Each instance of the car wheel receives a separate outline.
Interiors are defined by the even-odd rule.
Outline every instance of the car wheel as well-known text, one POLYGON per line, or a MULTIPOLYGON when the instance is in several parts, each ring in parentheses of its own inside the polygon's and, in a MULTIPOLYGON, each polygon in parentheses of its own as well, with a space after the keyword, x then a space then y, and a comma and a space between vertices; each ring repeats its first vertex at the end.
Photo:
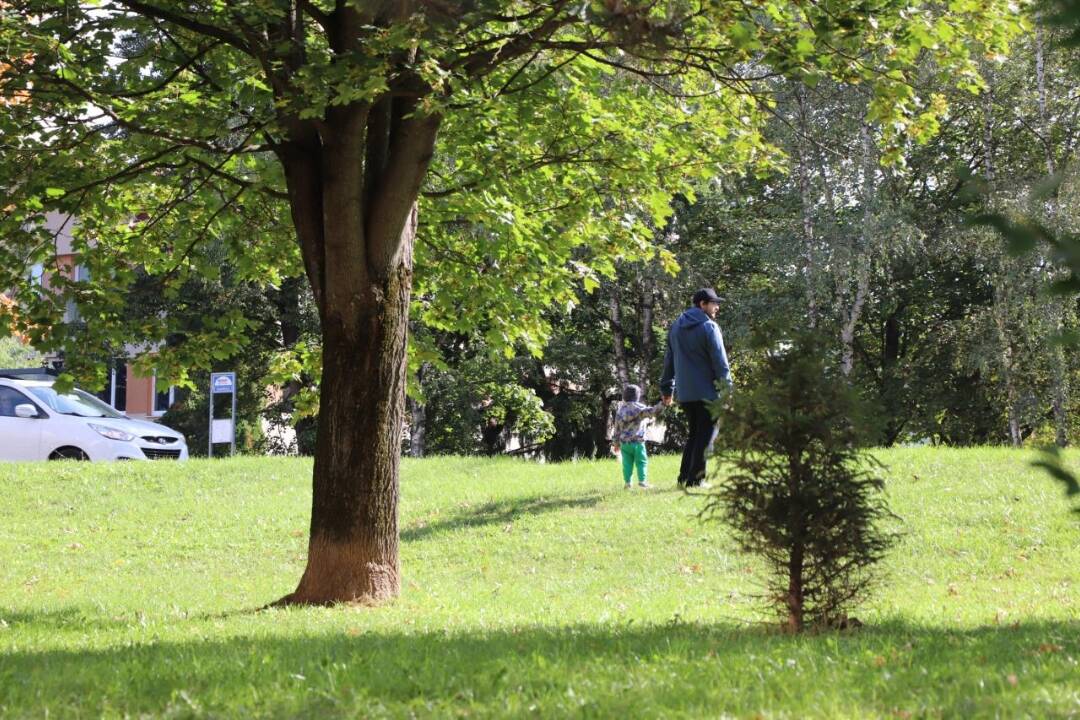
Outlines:
POLYGON ((88 461, 89 459, 85 452, 78 448, 77 447, 62 447, 55 450, 49 456, 48 460, 67 460, 88 461))

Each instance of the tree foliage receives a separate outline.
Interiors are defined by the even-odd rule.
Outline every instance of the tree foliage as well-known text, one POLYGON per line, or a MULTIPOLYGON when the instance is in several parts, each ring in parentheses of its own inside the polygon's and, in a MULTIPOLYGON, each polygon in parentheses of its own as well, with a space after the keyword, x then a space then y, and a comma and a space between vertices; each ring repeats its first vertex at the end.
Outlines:
POLYGON ((389 3, 314 0, 228 3, 121 0, 83 4, 22 0, 4 3, 0 34, 3 154, 0 169, 8 198, 0 209, 0 286, 15 286, 23 330, 41 349, 64 348, 71 373, 90 374, 99 358, 86 351, 141 338, 161 373, 183 384, 191 370, 239 351, 249 322, 238 309, 223 309, 178 343, 168 343, 170 317, 135 323, 124 314, 123 295, 141 272, 157 279, 163 297, 175 297, 190 277, 221 272, 208 247, 224 247, 237 278, 279 284, 303 269, 319 312, 323 361, 308 567, 289 603, 385 598, 398 593, 397 500, 409 307, 435 329, 456 332, 486 320, 486 344, 538 352, 551 325, 535 308, 573 304, 577 286, 592 289, 623 259, 653 258, 651 225, 663 226, 673 192, 693 197, 694 181, 749 168, 765 172, 777 161, 760 132, 772 108, 760 85, 772 78, 832 79, 874 87, 867 118, 880 125, 887 157, 895 157, 906 138, 931 136, 946 105, 936 96, 921 97, 911 78, 921 58, 931 56, 953 85, 979 88, 978 56, 1002 54, 1021 22, 1008 0, 896 3, 843 0, 822 5, 780 0, 752 6, 738 1, 389 3), (27 263, 49 260, 53 239, 40 221, 46 209, 78 215, 73 242, 91 279, 56 277, 54 294, 30 292, 18 276, 27 263), (58 322, 67 300, 77 302, 87 323, 69 328, 58 322))
MULTIPOLYGON (((870 9, 859 3, 820 7, 770 2, 755 11, 735 3, 706 8, 689 4, 573 3, 426 7, 366 23, 362 5, 346 30, 350 10, 313 3, 261 3, 194 6, 166 3, 120 2, 89 5, 17 2, 4 6, 5 182, 5 268, 48 258, 50 238, 34 221, 45 208, 77 213, 76 248, 89 268, 91 281, 58 281, 58 297, 19 297, 32 310, 24 324, 42 349, 68 347, 72 370, 79 370, 77 346, 101 344, 102 334, 160 342, 170 333, 167 316, 156 325, 127 323, 117 304, 139 268, 158 278, 163 296, 174 296, 189 276, 218 273, 211 240, 230 236, 229 261, 242 276, 272 282, 301 268, 287 214, 285 181, 273 154, 290 135, 290 119, 318 124, 338 107, 374 104, 381 96, 413 90, 422 100, 417 111, 442 118, 436 156, 424 188, 416 284, 419 316, 442 330, 489 322, 491 343, 539 350, 549 327, 535 307, 576 303, 575 290, 612 274, 616 257, 653 257, 648 221, 666 218, 671 191, 689 191, 691 179, 773 162, 759 130, 773 102, 754 81, 781 73, 816 82, 828 75, 873 85, 870 113, 893 143, 897 132, 927 126, 943 107, 921 101, 905 73, 924 52, 941 60, 938 72, 978 87, 976 52, 1003 53, 1015 21, 1003 4, 952 3, 948 11, 928 2, 921 13, 899 12, 886 2, 870 9), (82 329, 64 329, 58 318, 71 299, 96 320, 82 329), (350 34, 348 52, 335 45, 334 28, 350 34)), ((236 342, 247 329, 241 316, 227 314, 154 359, 160 370, 183 383, 185 368, 204 366, 218 348, 236 342)))

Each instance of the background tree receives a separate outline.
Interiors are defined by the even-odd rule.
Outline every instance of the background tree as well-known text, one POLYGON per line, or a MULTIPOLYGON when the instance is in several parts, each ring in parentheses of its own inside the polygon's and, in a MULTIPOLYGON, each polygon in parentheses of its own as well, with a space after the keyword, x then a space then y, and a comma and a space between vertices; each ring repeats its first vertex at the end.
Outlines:
MULTIPOLYGON (((749 331, 775 318, 804 314, 851 352, 850 380, 880 409, 880 444, 913 441, 963 445, 1060 439, 1058 389, 1077 381, 1076 353, 1055 342, 1054 302, 1041 291, 1052 266, 1049 256, 1022 263, 1007 256, 995 235, 967 224, 969 214, 982 208, 978 193, 970 193, 970 178, 984 171, 987 118, 999 188, 997 201, 1017 211, 1039 210, 1038 187, 1044 175, 1046 143, 1036 133, 1040 92, 1036 36, 1033 30, 1019 40, 1008 63, 994 62, 992 103, 980 96, 942 86, 932 66, 919 74, 926 95, 941 90, 950 109, 927 144, 906 143, 900 164, 877 169, 869 202, 862 186, 866 96, 858 89, 822 80, 812 85, 772 79, 776 108, 764 138, 787 150, 787 171, 732 175, 696 186, 694 200, 676 200, 669 232, 654 237, 678 272, 668 276, 660 261, 618 263, 616 276, 567 314, 552 308, 545 315, 556 329, 545 350, 545 373, 564 379, 577 393, 550 397, 558 430, 546 456, 566 457, 589 452, 591 429, 602 426, 603 398, 617 392, 620 375, 633 376, 647 364, 639 282, 655 270, 652 335, 662 342, 667 323, 684 307, 686 289, 710 284, 726 295, 720 318, 737 372, 748 360, 739 350, 749 331), (850 322, 860 267, 870 270, 857 323, 850 322), (807 273, 805 237, 809 219, 813 273, 807 273), (1065 385, 1058 383, 1059 357, 1065 360, 1065 385), (1016 361, 1003 363, 1005 348, 1016 361)), ((1048 39, 1043 52, 1043 82, 1048 118, 1072 118, 1079 100, 1072 80, 1055 69, 1070 66, 1072 51, 1048 39)), ((1075 183, 1069 180, 1076 134, 1066 122, 1046 136, 1055 163, 1065 168, 1055 202, 1060 218, 1076 215, 1075 183)), ((678 438, 678 414, 668 417, 668 442, 678 438)), ((1078 403, 1066 395, 1067 417, 1074 417, 1078 403)))

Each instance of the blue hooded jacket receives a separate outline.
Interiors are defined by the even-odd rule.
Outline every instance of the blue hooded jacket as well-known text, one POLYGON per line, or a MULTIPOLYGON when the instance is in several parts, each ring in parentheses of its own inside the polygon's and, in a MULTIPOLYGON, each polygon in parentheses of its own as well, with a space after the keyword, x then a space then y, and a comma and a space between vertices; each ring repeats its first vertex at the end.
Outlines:
POLYGON ((673 324, 669 332, 663 372, 660 382, 661 393, 665 396, 671 396, 675 387, 678 402, 689 402, 717 399, 716 383, 721 380, 730 385, 729 366, 721 333, 717 324, 699 307, 691 307, 682 313, 673 324))

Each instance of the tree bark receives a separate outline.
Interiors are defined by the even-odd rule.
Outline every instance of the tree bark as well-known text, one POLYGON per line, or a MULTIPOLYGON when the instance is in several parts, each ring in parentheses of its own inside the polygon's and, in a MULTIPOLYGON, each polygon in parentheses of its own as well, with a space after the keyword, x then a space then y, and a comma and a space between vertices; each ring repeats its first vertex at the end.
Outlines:
MULTIPOLYGON (((803 526, 796 507, 789 518, 788 528, 792 538, 787 570, 788 584, 786 602, 788 609, 787 628, 789 632, 798 633, 804 629, 804 593, 805 547, 803 540, 803 526)), ((802 484, 802 465, 796 456, 788 455, 788 476, 787 481, 789 498, 798 497, 802 484)))
MULTIPOLYGON (((425 406, 415 399, 409 398, 407 403, 410 416, 410 457, 419 458, 424 457, 425 451, 426 423, 426 415, 425 406)), ((417 369, 417 382, 421 387, 428 366, 425 362, 417 369)))
POLYGON ((399 593, 398 518, 400 435, 404 414, 408 310, 411 281, 411 253, 408 262, 401 262, 396 273, 374 287, 368 301, 358 306, 353 327, 332 320, 323 326, 324 363, 314 473, 313 500, 308 562, 298 587, 286 600, 291 603, 320 604, 355 601, 377 603, 394 597, 399 593))
POLYGON ((798 633, 803 630, 804 624, 803 574, 804 570, 804 549, 800 541, 793 546, 789 560, 787 602, 788 610, 788 617, 787 628, 789 632, 798 633))
POLYGON ((594 457, 604 457, 612 441, 612 433, 613 405, 622 396, 618 394, 607 394, 601 389, 598 395, 600 402, 600 409, 594 418, 592 431, 593 441, 595 446, 594 457))
POLYGON ((1043 147, 1047 173, 1052 176, 1056 171, 1056 166, 1051 138, 1051 124, 1049 118, 1045 77, 1045 63, 1043 31, 1041 26, 1037 21, 1035 34, 1036 68, 1036 78, 1038 101, 1040 141, 1043 147))
MULTIPOLYGON (((1052 350, 1052 365, 1053 387, 1052 407, 1055 423, 1055 445, 1064 448, 1069 444, 1069 420, 1068 411, 1069 389, 1069 380, 1067 370, 1067 363, 1064 348, 1058 343, 1052 350)), ((1056 331, 1060 335, 1064 330, 1063 317, 1066 311, 1061 300, 1055 299, 1051 305, 1051 311, 1055 316, 1056 331)))
POLYGON ((639 373, 639 383, 641 387, 643 402, 648 395, 652 362, 655 351, 655 336, 653 328, 655 301, 655 278, 646 270, 642 284, 641 324, 642 328, 641 357, 641 363, 639 373))
POLYGON ((798 140, 797 176, 799 189, 803 232, 803 264, 802 271, 808 320, 810 328, 816 327, 819 312, 815 288, 816 280, 815 245, 816 241, 808 162, 809 149, 807 140, 808 128, 803 90, 800 86, 795 93, 799 110, 799 128, 802 135, 798 140))
POLYGON ((882 366, 884 370, 893 367, 901 357, 900 346, 901 331, 899 317, 899 308, 890 313, 886 319, 884 326, 882 349, 882 366))
MULTIPOLYGON (((1001 359, 1003 375, 1006 390, 1007 418, 1010 443, 1013 447, 1021 447, 1023 440, 1020 425, 1018 408, 1019 404, 1019 395, 1015 380, 1014 355, 1007 326, 1009 297, 1006 290, 999 284, 995 287, 994 296, 994 318, 999 340, 1001 347, 1001 359)), ((1000 274, 1006 274, 1003 269, 1000 274)))
MULTIPOLYGON (((1060 343, 1051 348, 1052 386, 1052 407, 1055 425, 1055 444, 1059 447, 1066 447, 1068 443, 1069 420, 1068 416, 1069 384, 1067 364, 1064 349, 1060 343)), ((1036 23, 1035 41, 1036 61, 1036 81, 1037 85, 1040 140, 1043 146, 1047 174, 1052 177, 1056 171, 1052 140, 1052 122, 1048 112, 1043 31, 1041 25, 1036 23)), ((1068 314, 1066 302, 1060 298, 1053 298, 1049 304, 1051 326, 1057 335, 1064 331, 1068 314)), ((1056 232, 1058 208, 1057 197, 1053 196, 1047 202, 1048 224, 1056 232)), ((1052 263, 1046 260, 1045 265, 1049 270, 1050 279, 1055 275, 1052 263)))
POLYGON ((855 290, 851 305, 843 310, 843 323, 841 329, 841 346, 842 350, 841 371, 846 378, 853 371, 854 355, 854 335, 869 291, 870 271, 870 248, 869 225, 872 219, 871 206, 874 191, 872 146, 869 126, 863 122, 860 133, 862 152, 862 225, 857 246, 853 247, 852 256, 849 262, 855 262, 855 290))
POLYGON ((625 335, 623 331, 621 306, 618 295, 618 288, 613 285, 609 305, 609 317, 611 326, 616 372, 620 385, 620 390, 630 383, 630 375, 625 346, 625 335))
POLYGON ((433 152, 439 117, 416 114, 415 101, 397 97, 391 104, 349 105, 332 108, 318 127, 295 120, 284 123, 291 138, 279 148, 304 262, 318 305, 323 347, 323 371, 313 477, 312 511, 307 566, 295 591, 278 601, 283 604, 379 603, 396 596, 400 589, 398 515, 398 485, 406 386, 408 319, 419 189, 433 152))
MULTIPOLYGON (((1014 357, 1008 325, 1009 305, 1012 301, 1010 287, 1012 274, 1006 266, 1006 258, 1001 258, 993 295, 994 301, 992 310, 1000 348, 1000 359, 1006 392, 1008 434, 1012 447, 1019 447, 1022 443, 1019 415, 1019 395, 1014 374, 1014 357)), ((982 151, 991 207, 993 206, 996 181, 996 171, 993 148, 994 139, 993 130, 993 90, 992 86, 984 93, 983 118, 982 151)))

